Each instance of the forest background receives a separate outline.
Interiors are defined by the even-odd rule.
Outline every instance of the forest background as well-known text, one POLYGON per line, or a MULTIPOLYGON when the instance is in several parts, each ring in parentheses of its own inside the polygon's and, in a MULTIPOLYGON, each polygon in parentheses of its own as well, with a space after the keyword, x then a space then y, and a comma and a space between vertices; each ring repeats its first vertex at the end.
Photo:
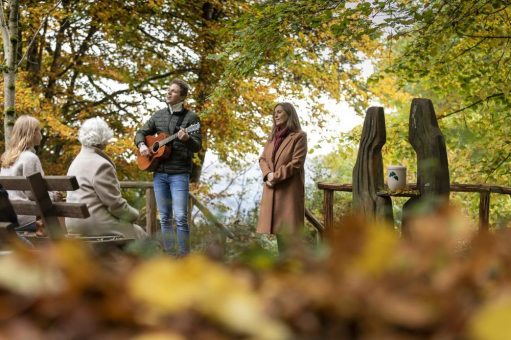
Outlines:
MULTIPOLYGON (((163 105, 164 92, 173 78, 182 78, 191 84, 192 92, 189 104, 201 117, 204 136, 203 150, 196 157, 192 177, 195 192, 210 206, 216 206, 227 224, 254 226, 257 207, 243 205, 244 200, 258 201, 247 189, 256 179, 243 176, 262 147, 271 126, 271 113, 274 103, 283 99, 298 103, 305 129, 321 135, 326 130, 342 131, 342 127, 333 125, 347 112, 329 112, 325 106, 326 101, 345 103, 362 117, 370 104, 378 103, 386 108, 387 142, 383 150, 385 165, 400 163, 409 167, 409 181, 414 181, 415 155, 407 141, 409 106, 413 97, 431 98, 447 143, 451 183, 488 183, 509 186, 510 149, 509 132, 511 78, 510 55, 511 24, 509 3, 495 0, 449 1, 436 0, 424 1, 399 0, 383 1, 246 1, 242 0, 204 1, 72 1, 2 1, 4 94, 0 95, 4 104, 3 129, 0 133, 0 150, 4 150, 4 144, 16 115, 32 114, 43 122, 43 140, 38 151, 47 175, 65 174, 68 166, 78 152, 77 129, 82 121, 93 116, 102 116, 115 131, 116 140, 106 149, 116 164, 120 180, 150 180, 150 174, 139 171, 135 164, 133 138, 136 129, 158 107, 163 105), (216 167, 228 167, 230 171, 203 171, 206 155, 213 159, 216 167), (9 20, 13 8, 17 8, 18 26, 9 36, 9 20), (237 192, 217 187, 240 181, 237 192), (15 83, 9 83, 8 74, 17 76, 15 83), (16 96, 14 106, 8 102, 13 92, 16 96), (374 71, 367 76, 367 65, 374 71), (231 195, 229 202, 221 199, 231 195)), ((360 126, 309 146, 307 206, 321 219, 321 194, 314 185, 319 181, 350 183, 361 131, 360 126), (326 142, 333 151, 326 154, 318 151, 326 142)), ((510 199, 503 197, 492 200, 492 227, 506 226, 511 210, 510 199)), ((476 195, 460 194, 452 196, 469 215, 477 212, 476 195)), ((350 196, 336 195, 337 215, 349 208, 350 196)), ((140 192, 126 192, 132 204, 142 207, 144 198, 140 192)))

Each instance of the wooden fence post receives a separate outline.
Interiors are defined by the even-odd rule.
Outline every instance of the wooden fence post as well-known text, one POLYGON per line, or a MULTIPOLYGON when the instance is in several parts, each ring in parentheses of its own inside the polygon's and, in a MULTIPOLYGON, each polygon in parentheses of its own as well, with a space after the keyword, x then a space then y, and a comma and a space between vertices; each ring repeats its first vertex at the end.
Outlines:
POLYGON ((411 215, 415 205, 426 200, 431 204, 429 210, 436 209, 440 204, 444 204, 449 201, 450 185, 448 162, 446 146, 444 137, 439 128, 433 105, 431 100, 422 98, 414 98, 411 105, 409 124, 409 141, 417 155, 417 187, 421 196, 412 198, 406 202, 403 208, 402 230, 406 233, 406 226, 411 215))
POLYGON ((450 185, 448 163, 446 146, 444 137, 439 128, 436 116, 432 102, 428 99, 418 98, 414 98, 412 102, 409 123, 409 141, 413 148, 417 154, 417 186, 422 197, 429 195, 440 196, 446 199, 449 199, 450 185))
POLYGON ((194 206, 193 200, 190 194, 188 195, 187 204, 187 219, 189 226, 190 230, 194 227, 192 211, 194 206))
POLYGON ((31 188, 32 193, 35 197, 35 201, 41 212, 41 218, 48 231, 48 234, 50 238, 55 240, 64 238, 67 233, 66 229, 57 216, 53 203, 49 195, 47 186, 41 174, 42 173, 36 173, 26 177, 27 180, 31 188))
POLYGON ((356 163, 354 167, 352 180, 353 184, 353 208, 371 219, 378 218, 383 218, 389 221, 393 222, 392 202, 390 197, 380 197, 376 193, 384 187, 383 163, 381 151, 386 141, 386 136, 384 112, 383 107, 370 107, 366 112, 358 154, 356 163))
POLYGON ((333 197, 334 191, 329 189, 324 189, 323 212, 324 210, 324 224, 325 230, 330 230, 333 226, 333 197))
POLYGON ((157 212, 156 203, 154 189, 152 188, 146 188, 146 229, 147 233, 151 236, 157 233, 157 227, 156 210, 157 212))
POLYGON ((480 192, 479 214, 479 230, 488 230, 489 226, 490 201, 490 192, 480 192))

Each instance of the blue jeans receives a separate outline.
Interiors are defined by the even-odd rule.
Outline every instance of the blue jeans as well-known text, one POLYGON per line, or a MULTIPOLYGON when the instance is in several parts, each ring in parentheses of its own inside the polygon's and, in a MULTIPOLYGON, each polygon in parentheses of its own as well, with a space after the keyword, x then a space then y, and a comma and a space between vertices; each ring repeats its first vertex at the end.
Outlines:
POLYGON ((174 217, 177 233, 178 255, 184 255, 188 254, 190 249, 189 242, 189 228, 187 218, 189 187, 189 174, 171 174, 155 172, 153 179, 155 196, 160 216, 161 229, 164 248, 166 252, 171 253, 175 243, 175 237, 176 233, 173 228, 172 217, 174 217))

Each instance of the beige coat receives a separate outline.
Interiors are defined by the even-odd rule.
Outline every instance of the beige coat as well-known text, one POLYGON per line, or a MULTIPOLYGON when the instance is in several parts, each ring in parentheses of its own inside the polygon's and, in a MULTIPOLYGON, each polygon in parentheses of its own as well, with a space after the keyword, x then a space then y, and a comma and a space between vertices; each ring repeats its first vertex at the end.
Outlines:
POLYGON ((141 227, 132 223, 139 217, 138 210, 130 206, 122 196, 114 165, 107 155, 98 148, 83 147, 71 164, 67 176, 76 176, 80 188, 67 194, 67 202, 86 203, 91 216, 86 219, 66 218, 66 226, 69 232, 85 235, 94 235, 117 234, 129 238, 142 238, 145 233, 141 227))
POLYGON ((305 210, 304 205, 304 166, 307 150, 307 140, 305 132, 291 132, 283 141, 276 153, 274 162, 271 161, 274 141, 267 142, 259 159, 259 163, 262 173, 263 181, 270 172, 274 172, 274 187, 268 187, 265 183, 261 201, 257 231, 261 233, 295 233, 303 226, 305 210))

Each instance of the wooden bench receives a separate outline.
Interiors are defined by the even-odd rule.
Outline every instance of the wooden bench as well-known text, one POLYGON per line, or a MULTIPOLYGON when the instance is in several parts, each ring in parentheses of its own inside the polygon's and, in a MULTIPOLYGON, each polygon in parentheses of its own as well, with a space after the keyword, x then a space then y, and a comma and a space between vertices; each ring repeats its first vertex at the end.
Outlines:
POLYGON ((121 247, 132 240, 116 235, 109 235, 87 236, 72 234, 68 234, 65 226, 62 217, 85 218, 91 216, 85 203, 52 202, 48 191, 73 191, 80 188, 75 176, 46 176, 43 178, 39 172, 30 176, 25 177, 21 176, 0 176, 0 185, 7 190, 16 190, 31 191, 34 201, 29 201, 11 200, 5 196, 0 195, 0 229, 0 238, 5 238, 9 232, 14 232, 14 228, 19 225, 16 220, 16 215, 25 215, 40 216, 47 229, 49 238, 53 240, 58 240, 64 238, 81 240, 90 244, 97 250, 104 251, 116 247, 121 247))
MULTIPOLYGON (((79 188, 78 182, 74 176, 48 176, 43 178, 39 172, 30 176, 0 176, 0 185, 7 190, 14 190, 31 191, 33 196, 34 201, 9 200, 10 204, 17 215, 25 215, 40 216, 47 229, 48 234, 50 238, 55 240, 64 238, 67 233, 66 228, 59 218, 60 217, 86 218, 90 216, 86 204, 80 203, 53 202, 50 197, 48 191, 73 191, 79 188)), ((9 206, 4 198, 3 205, 9 206)), ((12 223, 12 221, 3 221, 12 223)))

